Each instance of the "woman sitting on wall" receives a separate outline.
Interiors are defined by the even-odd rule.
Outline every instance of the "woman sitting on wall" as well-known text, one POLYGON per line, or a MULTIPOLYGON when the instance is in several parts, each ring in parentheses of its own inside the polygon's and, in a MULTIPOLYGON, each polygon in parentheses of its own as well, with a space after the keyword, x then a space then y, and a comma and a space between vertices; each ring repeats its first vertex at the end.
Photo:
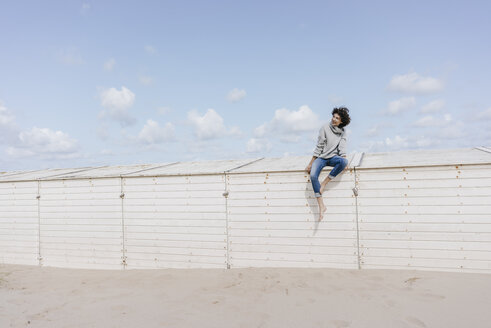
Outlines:
POLYGON ((333 108, 331 122, 326 124, 320 128, 317 145, 314 151, 312 159, 305 170, 310 173, 310 177, 312 185, 319 208, 319 220, 323 220, 323 215, 326 210, 323 200, 322 194, 327 184, 346 168, 348 162, 346 158, 346 139, 344 127, 350 123, 349 110, 345 107, 333 108), (318 179, 321 171, 326 166, 334 167, 321 184, 318 179))

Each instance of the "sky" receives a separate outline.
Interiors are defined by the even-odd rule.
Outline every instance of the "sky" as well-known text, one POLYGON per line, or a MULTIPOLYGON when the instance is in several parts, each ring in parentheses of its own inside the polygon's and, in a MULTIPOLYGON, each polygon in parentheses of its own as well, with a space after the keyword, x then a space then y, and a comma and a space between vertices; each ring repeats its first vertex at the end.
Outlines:
POLYGON ((491 1, 264 1, 103 1, 52 1, 2 0, 0 6, 0 171, 211 160, 311 155, 320 127, 329 121, 333 107, 344 106, 350 109, 351 122, 346 128, 348 152, 387 152, 418 149, 455 149, 491 145, 491 1))

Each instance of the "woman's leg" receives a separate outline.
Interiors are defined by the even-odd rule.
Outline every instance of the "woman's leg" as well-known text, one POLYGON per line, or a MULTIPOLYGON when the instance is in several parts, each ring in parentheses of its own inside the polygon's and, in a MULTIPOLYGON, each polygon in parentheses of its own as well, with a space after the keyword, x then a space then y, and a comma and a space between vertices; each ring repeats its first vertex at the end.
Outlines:
POLYGON ((332 166, 333 168, 329 174, 323 181, 320 185, 320 192, 321 194, 324 190, 329 181, 330 181, 335 178, 338 174, 342 172, 347 165, 348 163, 347 159, 339 156, 335 156, 329 159, 328 160, 327 165, 332 166))
POLYGON ((322 169, 326 166, 327 162, 327 160, 320 158, 316 158, 312 166, 310 173, 310 177, 312 185, 319 208, 319 220, 322 220, 323 216, 323 214, 326 210, 320 190, 321 185, 320 184, 318 178, 322 169))

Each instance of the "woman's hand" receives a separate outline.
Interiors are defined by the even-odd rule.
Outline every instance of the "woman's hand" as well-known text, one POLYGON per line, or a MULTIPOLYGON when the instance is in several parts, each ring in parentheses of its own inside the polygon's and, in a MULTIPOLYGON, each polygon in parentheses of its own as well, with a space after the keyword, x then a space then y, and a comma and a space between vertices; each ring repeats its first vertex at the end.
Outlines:
POLYGON ((312 169, 312 164, 310 164, 305 168, 305 172, 306 170, 310 175, 311 167, 312 169))

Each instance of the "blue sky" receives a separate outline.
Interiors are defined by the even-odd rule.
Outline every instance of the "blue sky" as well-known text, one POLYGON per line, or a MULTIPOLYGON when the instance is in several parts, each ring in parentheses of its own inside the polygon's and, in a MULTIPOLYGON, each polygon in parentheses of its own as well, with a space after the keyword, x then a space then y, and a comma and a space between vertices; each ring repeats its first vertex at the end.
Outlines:
POLYGON ((416 149, 475 147, 491 144, 491 22, 489 18, 491 4, 486 1, 44 1, 1 1, 0 11, 0 171, 46 168, 285 156, 312 154, 319 126, 328 121, 333 107, 343 105, 350 109, 352 123, 347 127, 349 152, 376 152, 416 149))

